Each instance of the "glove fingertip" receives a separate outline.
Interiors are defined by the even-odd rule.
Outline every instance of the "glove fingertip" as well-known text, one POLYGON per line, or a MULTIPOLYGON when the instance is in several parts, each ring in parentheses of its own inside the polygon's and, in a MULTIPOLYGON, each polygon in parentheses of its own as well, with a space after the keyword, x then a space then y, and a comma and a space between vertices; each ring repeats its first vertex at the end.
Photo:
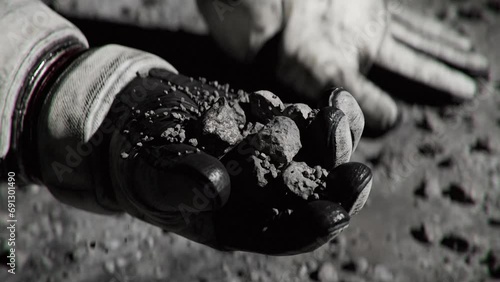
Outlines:
POLYGON ((328 175, 327 182, 327 187, 326 194, 329 200, 334 201, 339 201, 343 208, 352 216, 359 212, 365 204, 367 200, 371 190, 373 178, 370 168, 363 164, 352 162, 350 163, 342 164, 335 169, 328 175))

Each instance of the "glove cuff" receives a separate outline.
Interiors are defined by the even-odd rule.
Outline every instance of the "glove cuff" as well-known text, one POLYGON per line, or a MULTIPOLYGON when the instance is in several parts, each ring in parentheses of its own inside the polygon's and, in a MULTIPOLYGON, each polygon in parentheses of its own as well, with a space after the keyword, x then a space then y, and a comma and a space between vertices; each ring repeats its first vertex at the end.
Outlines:
MULTIPOLYGON (((137 50, 116 45, 109 45, 90 50, 78 57, 59 77, 50 90, 43 104, 37 124, 37 140, 40 172, 43 182, 60 201, 82 209, 105 213, 121 209, 116 202, 112 191, 108 163, 109 147, 108 149, 109 137, 116 129, 114 123, 107 115, 124 109, 111 107, 116 95, 138 74, 146 73, 153 68, 161 68, 176 72, 172 66, 157 56, 137 50)), ((145 85, 145 92, 149 85, 145 85)))
POLYGON ((13 134, 14 123, 21 121, 28 106, 28 102, 37 91, 46 81, 47 75, 55 70, 68 55, 87 48, 88 44, 82 33, 74 26, 66 20, 52 11, 39 1, 25 0, 7 0, 0 2, 0 28, 3 32, 0 38, 0 129, 0 159, 4 159, 9 151, 9 149, 16 150, 18 145, 13 134))
MULTIPOLYGON (((54 76, 73 58, 88 47, 87 41, 83 34, 73 25, 63 18, 52 11, 39 1, 25 0, 7 0, 0 2, 0 30, 4 31, 0 37, 0 160, 6 170, 15 171, 22 176, 26 177, 27 173, 26 162, 22 162, 23 157, 30 154, 24 151, 33 147, 30 143, 23 146, 24 142, 29 142, 30 128, 29 123, 37 118, 37 108, 45 87, 54 76)), ((27 158, 33 158, 32 154, 27 158)), ((29 179, 20 179, 26 181, 29 179)))

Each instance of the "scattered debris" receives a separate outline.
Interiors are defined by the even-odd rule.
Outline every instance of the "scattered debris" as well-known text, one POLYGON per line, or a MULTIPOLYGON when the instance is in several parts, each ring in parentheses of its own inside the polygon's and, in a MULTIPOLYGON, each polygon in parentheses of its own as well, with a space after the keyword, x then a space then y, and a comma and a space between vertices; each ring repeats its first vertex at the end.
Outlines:
POLYGON ((174 126, 176 127, 171 127, 165 130, 161 135, 162 138, 165 138, 168 142, 175 143, 182 143, 184 142, 186 137, 186 133, 185 129, 182 128, 180 124, 178 124, 174 126))

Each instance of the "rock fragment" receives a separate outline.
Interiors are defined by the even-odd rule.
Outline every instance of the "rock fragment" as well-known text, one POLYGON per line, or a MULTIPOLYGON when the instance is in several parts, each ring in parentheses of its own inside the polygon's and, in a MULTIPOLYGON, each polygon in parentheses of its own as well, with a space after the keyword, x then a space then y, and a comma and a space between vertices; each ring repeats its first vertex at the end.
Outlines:
POLYGON ((393 275, 385 266, 381 265, 377 265, 374 269, 373 273, 373 277, 375 281, 388 282, 395 280, 393 275))
POLYGON ((234 107, 230 106, 225 99, 221 99, 211 107, 205 114, 202 121, 202 133, 204 138, 204 142, 207 146, 209 148, 213 149, 217 154, 229 147, 237 144, 244 139, 242 134, 241 134, 239 126, 242 119, 241 115, 235 111, 234 107))
POLYGON ((284 116, 288 117, 294 121, 298 126, 299 128, 304 129, 306 128, 309 123, 310 123, 313 110, 307 105, 305 104, 299 103, 295 103, 297 104, 292 104, 286 107, 286 108, 283 113, 284 116))
POLYGON ((339 281, 339 278, 337 270, 334 264, 330 262, 326 262, 319 268, 318 272, 317 277, 318 275, 318 281, 323 282, 335 282, 339 281))
POLYGON ((108 273, 113 274, 115 271, 116 267, 114 261, 110 260, 109 260, 104 263, 104 268, 108 273))
POLYGON ((267 156, 263 158, 263 159, 256 156, 251 156, 250 159, 254 168, 254 169, 253 173, 257 180, 257 185, 260 187, 265 187, 268 183, 268 179, 272 177, 272 178, 276 178, 278 175, 278 171, 275 166, 271 163, 269 157, 267 156))
POLYGON ((249 97, 250 106, 252 115, 256 118, 259 122, 266 123, 272 119, 275 115, 280 115, 285 108, 283 102, 276 95, 269 91, 262 90, 250 94, 249 97))
POLYGON ((418 226, 410 229, 410 233, 414 239, 415 239, 420 242, 425 244, 429 244, 437 242, 442 235, 441 231, 438 226, 434 225, 431 225, 427 223, 423 223, 418 226))
POLYGON ((265 127, 262 123, 256 122, 255 124, 251 123, 250 122, 247 126, 247 130, 245 134, 248 135, 256 134, 257 133, 265 127))
POLYGON ((353 272, 361 274, 366 273, 369 267, 369 264, 367 259, 363 257, 359 258, 353 259, 342 265, 342 268, 347 271, 353 272))
POLYGON ((440 197, 442 193, 439 185, 439 181, 438 178, 434 177, 426 177, 415 190, 414 193, 415 196, 425 199, 432 198, 436 198, 440 197))
MULTIPOLYGON (((183 129, 179 123, 175 127, 171 127, 165 130, 161 135, 161 137, 166 139, 168 142, 175 143, 183 143, 185 140, 186 136, 186 132, 184 128, 183 129)), ((141 145, 139 146, 142 146, 142 142, 141 145)))
POLYGON ((273 162, 284 165, 290 163, 301 148, 302 147, 300 139, 300 132, 296 124, 289 118, 280 116, 276 116, 261 130, 256 135, 253 142, 256 149, 270 156, 273 162))
POLYGON ((283 179, 286 187, 294 194, 306 200, 314 194, 314 190, 319 186, 317 182, 311 180, 310 176, 314 174, 314 169, 310 168, 306 163, 302 162, 293 162, 283 171, 283 179))

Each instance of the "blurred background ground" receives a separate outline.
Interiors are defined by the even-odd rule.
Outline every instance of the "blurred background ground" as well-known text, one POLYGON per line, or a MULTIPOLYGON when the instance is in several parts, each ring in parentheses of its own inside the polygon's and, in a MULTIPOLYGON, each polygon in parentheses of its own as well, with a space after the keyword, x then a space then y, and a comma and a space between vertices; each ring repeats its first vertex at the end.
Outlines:
MULTIPOLYGON (((490 0, 429 0, 415 1, 407 0, 406 4, 427 15, 440 18, 473 37, 479 50, 487 54, 492 66, 491 80, 481 82, 484 91, 470 104, 440 108, 428 105, 399 103, 404 112, 402 124, 384 137, 363 139, 354 158, 372 166, 375 178, 372 194, 366 207, 350 224, 350 228, 332 242, 311 253, 287 257, 272 257, 246 253, 222 253, 186 240, 126 216, 108 217, 87 213, 59 203, 43 187, 31 186, 18 190, 18 268, 15 277, 0 270, 0 281, 89 281, 343 281, 348 282, 381 281, 500 281, 500 165, 500 53, 500 2, 490 0)), ((206 28, 197 18, 192 1, 118 0, 61 0, 48 2, 81 28, 94 46, 110 43, 117 43, 142 49, 161 55, 185 74, 219 80, 247 90, 270 88, 279 93, 286 90, 275 84, 271 76, 257 67, 241 65, 224 56, 206 35, 206 28), (130 22, 148 28, 133 27, 130 22)), ((0 189, 0 228, 5 231, 6 213, 6 189, 0 189)))

